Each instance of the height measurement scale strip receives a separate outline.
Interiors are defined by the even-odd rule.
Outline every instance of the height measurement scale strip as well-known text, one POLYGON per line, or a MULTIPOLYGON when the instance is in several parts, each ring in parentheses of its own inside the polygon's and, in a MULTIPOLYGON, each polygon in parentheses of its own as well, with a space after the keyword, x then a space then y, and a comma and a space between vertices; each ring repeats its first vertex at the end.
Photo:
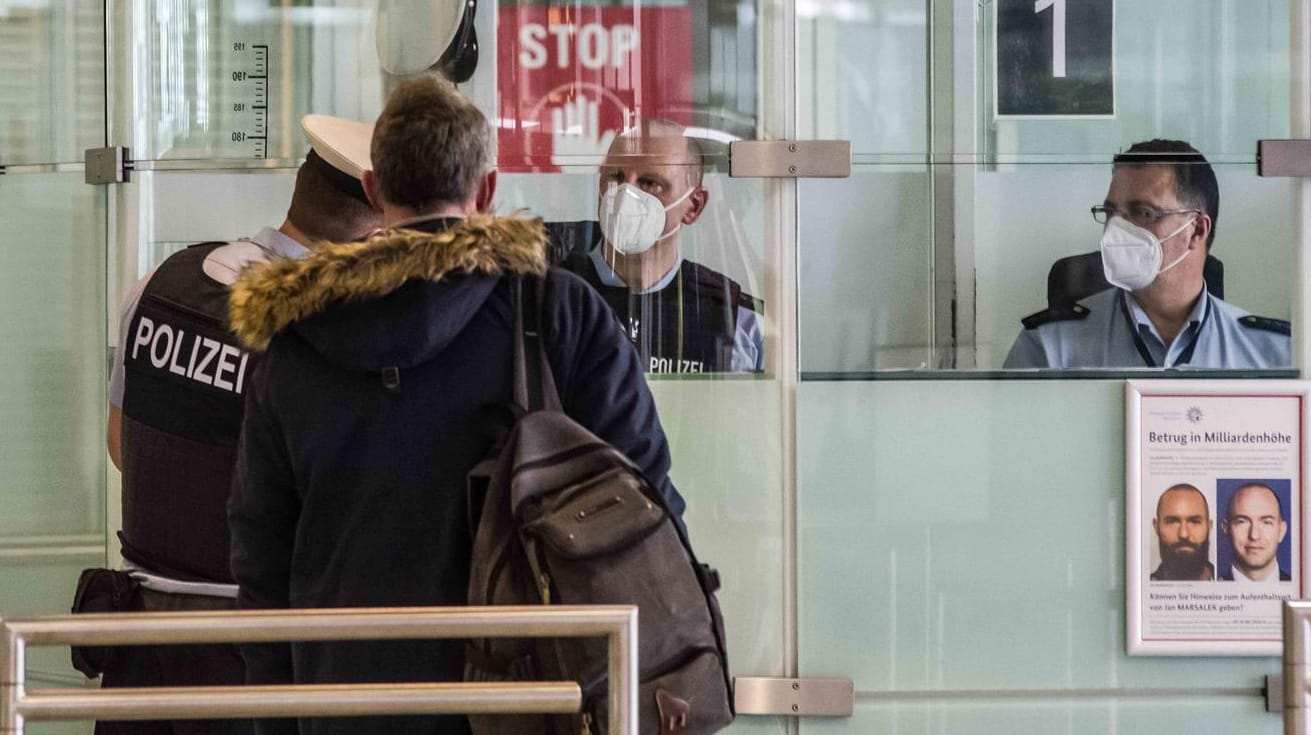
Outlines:
POLYGON ((237 120, 246 120, 249 124, 231 132, 230 139, 232 143, 245 145, 253 158, 267 158, 267 147, 269 123, 269 46, 265 44, 249 44, 239 41, 233 43, 232 50, 242 57, 249 54, 251 70, 236 70, 231 73, 231 79, 238 87, 241 96, 247 97, 248 101, 233 102, 232 111, 238 115, 237 120))

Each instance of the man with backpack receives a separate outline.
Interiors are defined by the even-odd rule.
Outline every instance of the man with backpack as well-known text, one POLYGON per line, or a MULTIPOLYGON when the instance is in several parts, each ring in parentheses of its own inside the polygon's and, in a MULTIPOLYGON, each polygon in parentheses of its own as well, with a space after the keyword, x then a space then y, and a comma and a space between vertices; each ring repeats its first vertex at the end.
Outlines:
MULTIPOLYGON (((232 569, 240 588, 238 604, 245 609, 458 605, 467 602, 473 522, 465 478, 495 447, 490 416, 513 401, 516 287, 521 280, 541 290, 540 333, 563 412, 633 462, 672 514, 681 517, 683 502, 669 480, 669 449, 637 356, 603 300, 579 278, 547 266, 544 237, 539 221, 488 216, 496 185, 490 128, 482 113, 445 83, 424 77, 397 88, 377 122, 363 188, 389 228, 361 245, 328 246, 301 261, 274 264, 244 275, 233 288, 230 323, 248 347, 266 352, 250 381, 229 514, 232 531, 232 569)), ((246 651, 250 683, 308 683, 460 680, 464 667, 464 641, 397 641, 259 646, 246 651)), ((464 717, 302 719, 301 733, 456 733, 468 730, 464 717)), ((257 722, 261 732, 297 732, 293 720, 257 722)))

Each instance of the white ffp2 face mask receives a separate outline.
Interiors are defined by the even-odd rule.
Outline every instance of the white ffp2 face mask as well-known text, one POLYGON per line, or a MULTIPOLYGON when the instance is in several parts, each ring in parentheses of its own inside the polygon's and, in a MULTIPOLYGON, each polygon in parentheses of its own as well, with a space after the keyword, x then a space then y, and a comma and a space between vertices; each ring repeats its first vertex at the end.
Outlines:
POLYGON ((687 199, 695 190, 694 186, 667 207, 655 196, 631 184, 625 183, 608 187, 600 201, 598 214, 602 234, 616 252, 625 255, 636 255, 649 250, 655 243, 672 235, 681 227, 681 222, 668 232, 664 232, 665 212, 687 199))
POLYGON ((1137 291, 1150 285, 1158 275, 1172 268, 1184 259, 1190 251, 1186 251, 1170 264, 1162 268, 1163 252, 1162 243, 1188 228, 1196 220, 1195 216, 1165 238, 1158 239, 1154 233, 1116 215, 1107 222, 1100 244, 1105 276, 1109 283, 1125 290, 1137 291))

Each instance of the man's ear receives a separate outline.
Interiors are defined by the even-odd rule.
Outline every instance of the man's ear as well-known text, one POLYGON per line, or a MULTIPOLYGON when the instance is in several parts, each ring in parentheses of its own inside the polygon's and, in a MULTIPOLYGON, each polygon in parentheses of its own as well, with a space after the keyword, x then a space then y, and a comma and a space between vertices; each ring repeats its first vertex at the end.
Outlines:
POLYGON ((688 198, 689 207, 681 219, 682 225, 691 225, 695 223, 707 206, 709 195, 709 191, 704 187, 699 184, 688 198))
POLYGON ((1227 518, 1222 518, 1220 522, 1221 532, 1226 536, 1230 536, 1230 526, 1229 522, 1227 518))
POLYGON ((372 170, 365 170, 362 174, 361 181, 362 187, 369 203, 375 211, 382 212, 383 210, 380 185, 372 170))
POLYGON ((496 169, 492 169, 486 173, 479 185, 475 203, 476 211, 482 213, 490 212, 496 190, 498 173, 496 169))
POLYGON ((1279 524, 1280 531, 1279 534, 1278 543, 1282 543, 1286 536, 1288 528, 1286 522, 1281 520, 1279 524))
POLYGON ((1192 225, 1193 233, 1193 237, 1197 242, 1199 247, 1205 250, 1207 246, 1213 226, 1213 222, 1210 216, 1204 213, 1200 213, 1192 225))

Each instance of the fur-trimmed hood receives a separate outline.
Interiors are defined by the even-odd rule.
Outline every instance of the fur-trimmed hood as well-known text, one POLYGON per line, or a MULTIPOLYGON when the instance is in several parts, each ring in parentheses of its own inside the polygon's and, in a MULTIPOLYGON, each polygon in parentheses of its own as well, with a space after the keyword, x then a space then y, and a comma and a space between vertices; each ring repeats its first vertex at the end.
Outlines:
MULTIPOLYGON (((381 232, 365 242, 323 245, 302 260, 278 260, 249 267, 232 286, 229 317, 231 328, 249 349, 264 350, 275 335, 291 327, 329 358, 355 368, 411 364, 431 356, 462 329, 503 274, 543 274, 547 268, 545 237, 540 219, 478 215, 435 232, 418 229, 394 229, 381 232)), ((440 226, 442 220, 431 220, 423 224, 440 226)))

